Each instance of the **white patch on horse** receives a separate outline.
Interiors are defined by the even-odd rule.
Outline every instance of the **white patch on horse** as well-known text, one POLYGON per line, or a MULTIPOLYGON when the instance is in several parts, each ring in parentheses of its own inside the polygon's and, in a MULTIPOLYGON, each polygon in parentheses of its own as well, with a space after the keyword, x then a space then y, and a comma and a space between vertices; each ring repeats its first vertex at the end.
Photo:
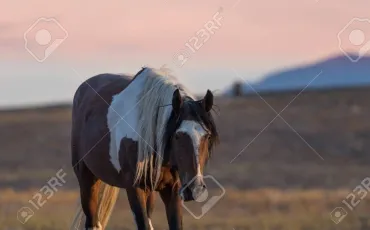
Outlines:
POLYGON ((207 133, 207 132, 202 126, 199 122, 193 121, 184 120, 181 124, 179 128, 176 132, 181 132, 185 133, 191 137, 192 141, 194 150, 195 158, 196 156, 197 172, 197 176, 202 176, 200 167, 199 156, 199 149, 201 140, 207 133))
MULTIPOLYGON (((140 74, 124 90, 114 96, 108 110, 107 117, 107 123, 110 133, 110 143, 109 150, 110 160, 117 171, 120 172, 121 168, 119 160, 119 153, 121 141, 124 137, 130 138, 136 142, 139 138, 136 131, 137 127, 138 119, 138 108, 136 105, 139 99, 138 98, 142 91, 144 87, 146 80, 145 75, 140 74), (122 117, 124 120, 123 122, 122 117)), ((148 71, 144 70, 143 72, 148 71)))
MULTIPOLYGON (((122 91, 114 96, 111 104, 108 110, 107 119, 108 127, 110 131, 110 144, 109 148, 110 160, 119 173, 121 169, 119 155, 120 145, 122 138, 126 137, 138 142, 138 159, 135 177, 135 183, 147 175, 149 171, 154 173, 155 177, 154 182, 158 183, 164 152, 164 147, 163 136, 165 132, 165 124, 167 123, 172 111, 172 106, 161 107, 161 106, 171 104, 173 93, 180 84, 174 76, 169 75, 166 69, 157 70, 150 68, 146 68, 122 91), (158 154, 154 167, 151 163, 154 159, 153 151, 158 154), (156 151, 153 147, 156 146, 156 151)), ((182 85, 181 94, 193 98, 182 85)))
POLYGON ((149 222, 149 226, 150 230, 154 230, 154 227, 153 226, 150 218, 148 218, 149 222))
POLYGON ((198 162, 197 167, 197 177, 202 177, 201 168, 200 169, 200 165, 198 162))

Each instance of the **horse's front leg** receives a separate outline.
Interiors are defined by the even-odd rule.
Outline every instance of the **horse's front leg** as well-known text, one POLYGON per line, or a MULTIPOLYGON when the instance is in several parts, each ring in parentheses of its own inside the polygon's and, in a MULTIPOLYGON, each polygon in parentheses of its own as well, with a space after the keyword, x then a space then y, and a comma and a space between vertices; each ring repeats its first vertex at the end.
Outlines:
POLYGON ((149 224, 149 220, 148 218, 146 205, 148 196, 147 192, 142 189, 138 188, 132 188, 132 187, 126 189, 127 194, 129 201, 130 206, 134 216, 137 227, 138 230, 151 230, 151 225, 149 224))
POLYGON ((179 194, 180 187, 179 189, 179 187, 176 183, 174 186, 170 186, 166 187, 160 191, 159 192, 162 199, 164 203, 166 209, 166 213, 169 227, 169 230, 181 230, 183 229, 182 224, 182 211, 181 198, 179 194))
POLYGON ((148 194, 146 206, 148 218, 149 220, 149 226, 150 228, 148 229, 154 230, 152 223, 152 215, 154 208, 155 196, 154 192, 149 192, 148 194))

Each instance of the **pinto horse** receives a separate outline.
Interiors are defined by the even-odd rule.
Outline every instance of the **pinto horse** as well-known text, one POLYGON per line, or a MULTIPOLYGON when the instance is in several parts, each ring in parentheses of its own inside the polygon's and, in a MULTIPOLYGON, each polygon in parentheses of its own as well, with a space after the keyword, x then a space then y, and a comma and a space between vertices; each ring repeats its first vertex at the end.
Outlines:
POLYGON ((92 77, 80 85, 75 94, 73 102, 71 147, 73 168, 79 183, 81 207, 75 218, 72 229, 86 229, 101 230, 105 228, 116 201, 119 189, 125 188, 138 230, 152 230, 151 217, 153 211, 154 193, 158 192, 164 203, 170 230, 177 230, 182 229, 182 211, 181 202, 194 200, 206 190, 203 178, 203 169, 211 154, 213 148, 218 141, 218 133, 211 112, 213 104, 213 94, 208 90, 204 98, 197 101, 167 70, 161 69, 144 68, 133 77, 110 74, 103 74, 92 77), (80 222, 85 219, 84 227, 80 222))

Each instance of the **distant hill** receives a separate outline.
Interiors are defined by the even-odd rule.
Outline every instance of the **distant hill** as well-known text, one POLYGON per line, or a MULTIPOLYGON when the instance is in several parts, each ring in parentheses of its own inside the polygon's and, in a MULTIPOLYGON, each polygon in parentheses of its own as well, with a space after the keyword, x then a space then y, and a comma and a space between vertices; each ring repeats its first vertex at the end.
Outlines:
MULTIPOLYGON (((370 85, 370 56, 362 58, 359 62, 355 63, 351 62, 346 56, 337 56, 317 63, 285 70, 269 74, 259 82, 252 85, 254 89, 260 92, 267 91, 275 91, 296 90, 305 88, 309 84, 307 89, 336 88, 370 85), (319 74, 321 75, 314 80, 315 81, 311 81, 319 74)), ((248 84, 242 84, 241 91, 246 94, 253 92, 248 84)), ((226 93, 230 95, 231 91, 230 87, 226 93)))

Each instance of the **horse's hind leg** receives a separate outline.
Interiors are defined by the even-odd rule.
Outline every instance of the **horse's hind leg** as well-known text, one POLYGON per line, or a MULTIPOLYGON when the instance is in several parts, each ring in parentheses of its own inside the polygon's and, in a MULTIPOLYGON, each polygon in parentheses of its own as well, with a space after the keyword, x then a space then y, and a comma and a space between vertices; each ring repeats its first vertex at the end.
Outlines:
POLYGON ((85 215, 86 216, 85 229, 90 230, 102 230, 98 220, 95 219, 98 206, 98 202, 99 188, 100 180, 97 179, 87 167, 83 161, 81 161, 78 166, 75 170, 79 183, 80 187, 80 195, 82 208, 85 215))

